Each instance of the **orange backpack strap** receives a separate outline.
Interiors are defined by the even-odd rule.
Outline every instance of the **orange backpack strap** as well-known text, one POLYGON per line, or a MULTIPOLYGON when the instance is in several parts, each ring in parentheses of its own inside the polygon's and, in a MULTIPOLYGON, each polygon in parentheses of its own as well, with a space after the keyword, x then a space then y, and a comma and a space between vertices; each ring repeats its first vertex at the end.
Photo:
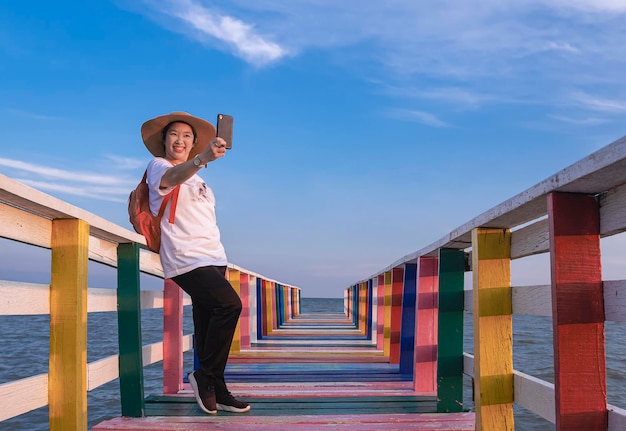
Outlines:
MULTIPOLYGON (((177 202, 180 189, 180 185, 177 185, 171 192, 164 196, 157 216, 159 220, 163 217, 167 203, 172 198, 172 203, 170 208, 169 223, 173 224, 175 216, 177 202)), ((143 179, 142 181, 147 183, 147 169, 144 173, 143 179)))
POLYGON ((170 223, 174 223, 175 212, 180 188, 180 185, 177 185, 171 192, 164 196, 157 216, 159 220, 163 217, 165 210, 167 204, 170 199, 172 199, 172 203, 170 209, 170 214, 168 220, 170 223))
POLYGON ((179 185, 175 187, 175 189, 170 193, 172 200, 172 201, 170 209, 169 223, 173 224, 174 222, 175 215, 178 198, 180 189, 180 185, 179 185))

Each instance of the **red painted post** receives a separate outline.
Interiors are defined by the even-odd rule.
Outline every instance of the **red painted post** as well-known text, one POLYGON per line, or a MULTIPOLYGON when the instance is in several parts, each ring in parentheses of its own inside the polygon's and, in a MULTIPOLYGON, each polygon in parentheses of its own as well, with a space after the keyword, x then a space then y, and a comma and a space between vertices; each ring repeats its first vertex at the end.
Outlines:
POLYGON ((550 229, 554 355, 556 431, 605 431, 608 426, 606 385, 605 322, 601 265, 599 207, 595 195, 552 193, 548 197, 548 210, 550 229))
POLYGON ((163 338, 163 394, 177 394, 182 387, 183 369, 183 354, 182 350, 183 342, 183 296, 182 291, 176 283, 170 279, 164 279, 163 307, 163 325, 164 329, 163 338))
POLYGON ((384 349, 384 313, 385 309, 384 304, 384 273, 377 276, 377 330, 377 349, 382 350, 384 349))
POLYGON ((399 364, 400 360, 400 344, 401 336, 402 314, 402 303, 404 279, 404 268, 393 268, 391 276, 391 322, 390 345, 390 364, 399 364))
POLYGON ((436 379, 437 371, 436 367, 437 363, 438 315, 438 258, 423 256, 419 258, 418 271, 417 301, 416 324, 415 332, 416 336, 414 390, 421 392, 435 392, 437 386, 436 379))

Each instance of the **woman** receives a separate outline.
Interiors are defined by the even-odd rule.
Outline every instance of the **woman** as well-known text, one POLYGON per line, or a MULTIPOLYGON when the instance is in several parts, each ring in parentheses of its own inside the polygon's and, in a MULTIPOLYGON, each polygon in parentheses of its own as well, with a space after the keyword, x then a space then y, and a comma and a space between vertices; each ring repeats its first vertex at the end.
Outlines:
MULTIPOLYGON (((173 223, 165 216, 161 222, 161 241, 160 256, 165 278, 172 278, 192 299, 196 353, 201 366, 188 376, 200 408, 207 413, 214 414, 219 410, 235 412, 246 412, 251 409, 248 404, 234 398, 228 390, 224 380, 224 372, 235 330, 242 306, 240 298, 225 277, 227 259, 216 222, 215 211, 215 199, 211 190, 196 173, 210 162, 224 156, 226 143, 223 139, 215 136, 215 129, 211 123, 183 112, 177 112, 154 118, 144 123, 141 129, 144 144, 155 157, 147 166, 147 180, 150 192, 150 207, 153 214, 157 214, 164 196, 180 185, 173 223)), ((171 199, 164 214, 170 214, 171 199)))

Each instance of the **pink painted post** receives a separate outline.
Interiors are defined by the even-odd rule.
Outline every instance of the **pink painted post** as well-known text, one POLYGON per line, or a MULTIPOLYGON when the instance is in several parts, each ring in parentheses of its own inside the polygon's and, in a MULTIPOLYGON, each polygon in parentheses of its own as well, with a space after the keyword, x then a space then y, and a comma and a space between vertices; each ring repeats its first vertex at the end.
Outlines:
POLYGON ((177 284, 170 279, 164 279, 163 308, 163 323, 164 327, 163 340, 163 394, 177 394, 182 387, 183 367, 183 354, 182 350, 183 342, 183 296, 182 291, 177 284))
POLYGON ((240 274, 240 296, 242 303, 242 311, 240 317, 240 345, 242 349, 250 349, 250 302, 249 279, 249 274, 242 272, 240 274))
POLYGON ((438 257, 419 257, 418 272, 417 301, 416 324, 415 332, 416 336, 414 390, 420 392, 436 392, 437 386, 436 382, 437 368, 437 350, 438 328, 437 322, 438 316, 438 257))
POLYGON ((399 364, 400 360, 400 347, 402 318, 402 302, 403 294, 404 272, 404 268, 393 268, 391 276, 391 316, 390 339, 390 364, 399 364))

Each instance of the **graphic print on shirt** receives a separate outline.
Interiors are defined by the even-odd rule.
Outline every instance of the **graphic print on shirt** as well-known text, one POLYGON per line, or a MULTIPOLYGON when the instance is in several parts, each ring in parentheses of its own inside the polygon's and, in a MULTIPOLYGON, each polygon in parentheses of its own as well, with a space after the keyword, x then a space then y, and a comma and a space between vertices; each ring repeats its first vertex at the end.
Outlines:
POLYGON ((205 201, 209 203, 213 203, 213 198, 212 193, 204 182, 198 182, 193 186, 192 191, 192 197, 194 201, 205 201))

